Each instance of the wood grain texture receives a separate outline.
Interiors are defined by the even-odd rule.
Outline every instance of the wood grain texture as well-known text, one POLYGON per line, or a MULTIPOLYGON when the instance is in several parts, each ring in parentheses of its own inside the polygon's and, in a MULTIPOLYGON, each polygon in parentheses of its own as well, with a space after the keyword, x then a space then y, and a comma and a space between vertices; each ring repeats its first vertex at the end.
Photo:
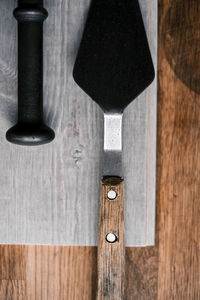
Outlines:
POLYGON ((126 300, 154 300, 158 299, 157 294, 158 292, 158 285, 157 287, 158 279, 158 251, 157 247, 153 247, 137 248, 127 247, 126 250, 125 262, 126 264, 125 273, 126 277, 125 286, 125 290, 126 300))
POLYGON ((26 296, 25 289, 25 281, 19 280, 1 280, 0 283, 0 299, 3 300, 24 300, 26 296))
MULTIPOLYGON (((30 148, 17 146, 8 143, 5 138, 6 130, 16 123, 17 95, 17 23, 12 14, 13 9, 17 6, 17 1, 9 0, 1 0, 0 5, 0 38, 1 43, 0 60, 0 154, 1 158, 0 163, 0 184, 1 188, 0 203, 1 207, 0 216, 0 243, 25 244, 91 245, 97 245, 100 182, 103 153, 103 114, 100 109, 75 83, 72 77, 72 71, 76 54, 81 38, 90 0, 55 0, 44 1, 44 7, 49 11, 49 16, 44 23, 44 111, 46 123, 55 130, 56 138, 52 144, 30 148)), ((156 79, 154 84, 129 106, 124 115, 123 135, 124 150, 123 157, 126 182, 126 200, 125 204, 126 224, 126 245, 150 245, 154 243, 155 231, 155 180, 156 94, 156 79)), ((157 39, 155 18, 157 1, 141 0, 143 14, 155 65, 156 61, 157 39)))
MULTIPOLYGON (((8 274, 13 265, 13 261, 16 261, 15 277, 11 276, 6 278, 6 283, 0 271, 0 281, 2 284, 0 287, 0 294, 4 300, 9 292, 12 300, 18 300, 18 294, 24 300, 64 300, 69 299, 76 300, 80 299, 87 300, 96 300, 97 266, 97 247, 91 247, 41 246, 24 246, 23 251, 24 260, 21 267, 18 253, 18 246, 14 246, 1 245, 0 248, 4 256, 0 257, 1 261, 4 261, 4 271, 8 274), (21 283, 24 279, 25 287, 21 293, 16 294, 13 290, 9 278, 17 278, 21 283), (12 255, 8 257, 6 254, 8 248, 12 249, 12 255), (5 283, 9 287, 5 290, 5 283)), ((141 248, 128 248, 126 250, 126 266, 125 299, 129 300, 136 299, 149 300, 156 299, 157 287, 157 251, 155 247, 141 248)))
POLYGON ((26 261, 25 246, 18 246, 14 247, 11 245, 6 246, 8 247, 0 247, 0 269, 1 279, 8 280, 25 280, 26 276, 25 275, 26 261))
POLYGON ((27 262, 26 267, 26 295, 28 300, 45 300, 86 299, 95 299, 96 287, 96 273, 97 268, 96 253, 96 247, 73 247, 45 246, 30 246, 25 248, 27 262))
POLYGON ((97 300, 124 300, 125 274, 125 256, 124 233, 124 181, 119 177, 106 177, 102 180, 101 187, 100 207, 99 220, 98 242, 97 277, 98 275, 97 284, 97 300), (106 240, 106 236, 110 233, 114 234, 117 238, 116 242, 110 243, 106 240), (108 192, 112 190, 116 192, 116 198, 109 201, 108 192))
POLYGON ((164 2, 163 6, 160 2, 160 36, 161 40, 159 48, 160 54, 159 91, 158 140, 158 166, 157 170, 158 186, 158 205, 157 209, 159 252, 158 298, 164 300, 173 299, 200 299, 200 288, 199 284, 200 270, 200 203, 199 199, 200 191, 200 113, 200 94, 194 92, 194 82, 199 82, 199 53, 200 37, 199 32, 200 20, 197 16, 200 6, 199 1, 188 0, 184 1, 177 0, 164 2), (166 47, 166 37, 168 41, 168 47, 166 47))
MULTIPOLYGON (((159 73, 158 106, 157 184, 157 223, 156 246, 144 248, 126 248, 126 296, 128 300, 189 300, 200 300, 200 287, 199 283, 200 273, 199 259, 200 255, 199 222, 200 205, 199 196, 199 174, 200 162, 199 158, 200 148, 199 130, 200 118, 199 109, 200 95, 194 92, 193 82, 198 75, 199 60, 193 59, 193 55, 197 55, 200 42, 198 31, 200 20, 197 16, 198 1, 189 0, 185 1, 175 0, 159 0, 159 52, 158 69, 159 73), (168 59, 169 50, 177 55, 178 59, 191 62, 191 67, 187 70, 184 63, 180 64, 179 71, 189 84, 183 83, 174 71, 174 67, 168 59), (168 34, 172 42, 167 50, 165 46, 165 40, 168 34), (166 17, 172 7, 171 14, 172 18, 166 17), (187 47, 191 50, 184 51, 187 47), (187 13, 188 19, 184 18, 187 13)), ((0 259, 0 278, 5 279, 2 275, 11 273, 19 279, 25 280, 26 286, 27 299, 42 300, 47 298, 48 289, 52 288, 52 273, 60 274, 59 280, 55 281, 58 287, 48 299, 60 300, 69 299, 95 300, 96 282, 96 247, 51 247, 27 246, 20 248, 16 246, 1 246, 0 259), (14 273, 11 272, 14 261, 16 267, 14 273), (23 268, 20 264, 19 256, 23 262, 23 268), (59 248, 59 263, 57 252, 59 248), (52 257, 51 264, 48 257, 52 257), (78 278, 78 289, 76 278, 78 278)), ((7 299, 2 293, 2 299, 7 299)), ((173 64, 178 64, 176 59, 173 64)), ((13 296, 13 300, 17 299, 13 296)))
POLYGON ((4 247, 0 247, 0 299, 5 300, 24 300, 26 296, 26 252, 24 246, 18 246, 14 247, 10 245, 4 247))

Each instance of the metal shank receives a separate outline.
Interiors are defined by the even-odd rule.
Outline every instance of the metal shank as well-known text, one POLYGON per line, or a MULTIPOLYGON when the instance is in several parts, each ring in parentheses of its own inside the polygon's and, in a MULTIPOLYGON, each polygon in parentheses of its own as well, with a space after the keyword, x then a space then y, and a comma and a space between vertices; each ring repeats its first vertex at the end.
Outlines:
POLYGON ((121 113, 104 113, 104 150, 103 171, 103 176, 116 176, 123 177, 122 164, 122 118, 123 114, 121 113))

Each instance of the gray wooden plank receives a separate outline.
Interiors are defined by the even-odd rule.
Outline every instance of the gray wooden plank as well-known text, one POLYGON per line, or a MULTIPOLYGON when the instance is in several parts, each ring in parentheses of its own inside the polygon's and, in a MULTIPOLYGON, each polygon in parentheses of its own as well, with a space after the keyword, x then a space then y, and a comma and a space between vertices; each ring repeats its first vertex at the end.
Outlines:
MULTIPOLYGON (((46 1, 45 6, 49 13, 49 17, 44 24, 44 95, 45 117, 48 124, 53 127, 56 133, 56 138, 54 142, 48 145, 33 147, 25 147, 9 144, 5 139, 5 131, 16 122, 17 98, 17 24, 12 15, 12 11, 16 5, 16 1, 10 0, 1 0, 0 5, 0 41, 1 45, 0 60, 0 161, 0 243, 9 243, 81 245, 96 245, 97 239, 100 173, 103 144, 103 114, 99 108, 74 82, 72 78, 72 70, 90 1, 86 0, 70 0, 46 1)), ((156 80, 153 85, 132 103, 125 111, 123 129, 124 136, 123 143, 124 152, 123 157, 125 173, 125 226, 126 246, 139 246, 152 245, 154 241, 155 217, 155 164, 156 142, 156 80)), ((141 6, 153 58, 156 68, 157 48, 157 0, 140 0, 141 6)))

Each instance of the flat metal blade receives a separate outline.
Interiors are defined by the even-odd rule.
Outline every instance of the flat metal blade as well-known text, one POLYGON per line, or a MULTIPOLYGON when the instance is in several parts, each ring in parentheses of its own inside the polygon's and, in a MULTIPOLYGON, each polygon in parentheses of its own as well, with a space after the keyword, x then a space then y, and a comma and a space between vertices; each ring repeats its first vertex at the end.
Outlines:
POLYGON ((97 102, 104 111, 120 112, 150 84, 154 78, 154 69, 145 31, 140 8, 137 0, 93 0, 89 12, 85 28, 75 64, 73 74, 75 82, 96 102, 97 102))

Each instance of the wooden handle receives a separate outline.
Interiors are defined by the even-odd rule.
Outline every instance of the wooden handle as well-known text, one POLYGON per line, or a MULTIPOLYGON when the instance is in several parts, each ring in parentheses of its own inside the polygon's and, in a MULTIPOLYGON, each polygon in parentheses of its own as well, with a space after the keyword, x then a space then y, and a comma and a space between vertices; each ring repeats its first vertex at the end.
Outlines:
POLYGON ((125 264, 124 230, 124 181, 119 177, 106 177, 102 180, 101 191, 101 197, 99 221, 98 244, 98 275, 97 296, 97 300, 120 300, 124 299, 125 264), (117 238, 115 242, 111 242, 113 238, 117 238), (106 240, 110 240, 110 242, 106 240))

